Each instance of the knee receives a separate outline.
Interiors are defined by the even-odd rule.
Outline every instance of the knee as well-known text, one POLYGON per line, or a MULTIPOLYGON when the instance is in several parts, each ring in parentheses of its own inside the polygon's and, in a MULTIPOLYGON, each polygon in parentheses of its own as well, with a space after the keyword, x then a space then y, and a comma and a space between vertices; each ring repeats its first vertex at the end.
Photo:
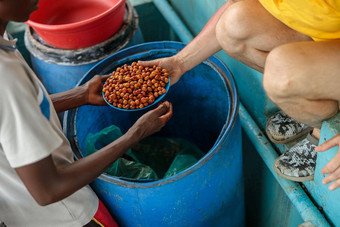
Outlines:
POLYGON ((223 50, 227 53, 232 56, 243 51, 245 47, 245 41, 248 35, 249 24, 247 22, 247 8, 246 4, 242 1, 241 2, 237 2, 231 5, 221 16, 216 26, 216 37, 223 50))
POLYGON ((286 53, 287 50, 285 48, 277 47, 270 52, 267 56, 263 76, 263 86, 265 91, 268 96, 274 103, 278 104, 295 94, 296 86, 297 85, 295 80, 296 72, 294 72, 294 68, 293 63, 289 58, 289 57, 286 53))

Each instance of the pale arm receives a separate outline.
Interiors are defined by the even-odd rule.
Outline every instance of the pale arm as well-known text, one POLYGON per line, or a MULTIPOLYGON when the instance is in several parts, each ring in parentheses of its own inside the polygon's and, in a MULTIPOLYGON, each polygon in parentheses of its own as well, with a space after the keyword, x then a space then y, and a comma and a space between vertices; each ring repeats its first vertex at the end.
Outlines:
POLYGON ((176 56, 181 63, 183 72, 185 72, 191 69, 222 49, 221 46, 217 40, 216 35, 216 26, 221 16, 228 7, 234 3, 234 0, 229 0, 213 15, 202 30, 184 49, 179 52, 176 56))
POLYGON ((180 78, 183 74, 199 64, 217 52, 222 49, 216 37, 216 26, 221 16, 227 8, 235 2, 235 0, 229 0, 214 14, 202 30, 189 44, 177 54, 171 57, 163 58, 158 59, 150 61, 140 61, 139 64, 146 66, 150 66, 157 65, 163 68, 167 69, 170 76, 171 85, 175 84, 180 78))

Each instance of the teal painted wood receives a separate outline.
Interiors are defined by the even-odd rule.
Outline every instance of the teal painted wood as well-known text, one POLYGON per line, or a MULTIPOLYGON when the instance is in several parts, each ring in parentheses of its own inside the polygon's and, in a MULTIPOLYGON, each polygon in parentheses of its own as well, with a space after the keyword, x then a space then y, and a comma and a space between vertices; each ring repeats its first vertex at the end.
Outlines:
MULTIPOLYGON (((325 218, 314 205, 307 195, 299 185, 298 183, 285 179, 277 175, 274 171, 272 167, 275 160, 278 156, 268 140, 264 135, 264 133, 260 130, 255 122, 254 122, 246 111, 242 104, 240 104, 240 116, 243 128, 248 135, 265 163, 276 179, 285 191, 287 195, 297 209, 304 221, 312 223, 315 226, 330 226, 325 218)), ((272 214, 275 215, 283 215, 282 214, 272 214)))
POLYGON ((175 9, 178 14, 189 28, 193 34, 198 34, 202 29, 206 23, 210 18, 227 0, 213 0, 215 1, 207 0, 191 0, 187 1, 179 0, 171 0, 170 3, 175 9))
MULTIPOLYGON (((340 226, 340 200, 339 202, 340 194, 340 189, 333 191, 329 191, 328 186, 331 184, 323 185, 321 181, 324 177, 321 173, 321 169, 331 160, 338 151, 339 147, 337 146, 325 152, 318 153, 317 162, 315 173, 315 177, 314 181, 305 184, 308 189, 317 203, 324 212, 327 217, 334 226, 340 226)), ((340 133, 340 114, 337 115, 323 123, 319 144, 321 144, 325 141, 340 133)))
POLYGON ((297 226, 304 222, 304 221, 295 206, 286 195, 286 193, 275 179, 273 174, 259 155, 244 130, 243 129, 242 139, 244 166, 245 195, 246 207, 246 226, 273 226, 278 227, 297 226))
MULTIPOLYGON (((266 116, 279 109, 266 97, 262 87, 262 75, 259 73, 232 59, 223 53, 218 53, 222 60, 227 63, 234 75, 240 93, 241 101, 245 103, 246 108, 259 126, 264 129, 266 122, 266 116)), ((196 35, 198 33, 208 20, 218 8, 214 5, 205 1, 201 0, 186 1, 172 0, 171 3, 184 20, 186 24, 188 24, 191 30, 196 31, 196 35), (215 10, 210 10, 212 6, 215 10), (190 1, 191 7, 188 6, 190 1)), ((297 208, 301 216, 306 220, 314 220, 313 223, 321 223, 326 226, 329 225, 322 215, 320 216, 315 210, 315 206, 307 199, 295 199, 297 194, 291 194, 289 187, 283 187, 286 193, 297 208)), ((314 191, 313 183, 308 182, 304 184, 312 194, 312 197, 321 204, 322 203, 319 198, 322 193, 314 191)), ((285 145, 276 145, 282 153, 289 148, 293 143, 285 145)), ((339 220, 337 215, 331 212, 325 215, 331 219, 335 220, 339 220)), ((330 202, 324 205, 335 209, 324 209, 327 210, 337 210, 338 206, 333 206, 334 202, 330 202)), ((254 146, 259 146, 262 141, 253 140, 254 146)), ((301 191, 301 189, 297 183, 292 187, 296 190, 301 191)), ((278 214, 273 214, 277 216, 276 220, 280 220, 282 213, 278 214)), ((266 216, 269 211, 265 209, 261 216, 266 216)), ((273 163, 269 162, 268 168, 272 171, 272 167, 273 163)), ((281 184, 282 178, 275 179, 281 184)), ((295 214, 289 218, 296 218, 295 214)), ((226 1, 223 1, 219 3, 221 5, 226 1)), ((267 163, 268 159, 262 159, 267 163)), ((261 150, 257 150, 260 154, 261 154, 261 150)), ((277 177, 275 173, 273 173, 275 177, 277 177)), ((330 197, 335 201, 334 197, 330 197)), ((317 175, 315 180, 318 180, 317 175)), ((276 182, 271 182, 275 184, 276 182)), ((251 210, 255 208, 250 208, 251 210)))
POLYGON ((159 10, 163 15, 170 25, 171 23, 172 25, 172 27, 178 35, 180 39, 183 43, 187 43, 191 41, 193 38, 193 37, 190 31, 184 26, 182 26, 182 21, 174 11, 170 5, 167 1, 159 0, 153 0, 154 4, 156 5, 159 10))
MULTIPOLYGON (((186 73, 180 81, 169 89, 166 99, 173 103, 174 112, 173 117, 157 136, 176 137, 183 138, 195 144, 207 154, 197 163, 188 169, 172 177, 152 182, 138 181, 117 178, 103 174, 93 182, 92 187, 107 206, 110 211, 117 219, 121 226, 222 226, 243 226, 245 221, 244 214, 244 204, 241 141, 241 129, 238 114, 238 98, 234 82, 231 75, 225 65, 217 59, 213 57, 186 73)), ((108 107, 84 106, 66 113, 64 121, 65 132, 70 140, 74 151, 77 157, 81 158, 87 134, 96 132, 112 124, 118 125, 124 133, 143 112, 128 112, 118 111, 108 107)), ((100 62, 86 74, 79 84, 81 85, 97 74, 107 74, 117 67, 125 63, 129 64, 139 59, 146 60, 173 55, 183 48, 183 44, 172 42, 155 42, 135 46, 119 52, 100 62)))
POLYGON ((148 3, 143 4, 139 1, 132 1, 132 4, 140 4, 133 7, 137 10, 139 19, 139 26, 143 33, 144 42, 162 41, 166 40, 179 41, 173 29, 169 25, 163 16, 152 2, 151 4, 150 1, 145 1, 148 3))

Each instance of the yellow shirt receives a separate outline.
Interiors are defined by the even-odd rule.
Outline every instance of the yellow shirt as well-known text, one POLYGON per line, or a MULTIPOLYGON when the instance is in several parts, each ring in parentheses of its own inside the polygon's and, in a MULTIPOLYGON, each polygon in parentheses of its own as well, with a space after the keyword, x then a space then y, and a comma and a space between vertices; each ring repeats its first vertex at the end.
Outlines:
POLYGON ((340 39, 340 0, 259 0, 263 7, 279 20, 291 28, 299 32, 309 36, 316 41, 323 41, 340 39))

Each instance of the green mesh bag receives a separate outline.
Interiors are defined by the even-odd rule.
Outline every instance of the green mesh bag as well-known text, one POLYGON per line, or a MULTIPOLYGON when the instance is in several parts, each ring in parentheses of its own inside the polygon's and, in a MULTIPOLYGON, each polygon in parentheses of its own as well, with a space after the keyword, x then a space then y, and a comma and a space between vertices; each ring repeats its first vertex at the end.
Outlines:
MULTIPOLYGON (((138 159, 132 153, 130 148, 125 154, 128 159, 124 158, 120 158, 109 167, 105 172, 110 175, 113 176, 128 178, 137 179, 149 179, 156 180, 158 179, 157 175, 150 167, 140 163, 138 159)), ((95 152, 115 140, 119 138, 122 134, 120 130, 117 126, 113 125, 106 128, 95 134, 89 133, 86 140, 85 149, 85 156, 89 155, 95 152)))
MULTIPOLYGON (((113 176, 135 179, 137 180, 142 179, 155 180, 169 177, 179 173, 192 166, 204 156, 204 153, 195 145, 183 139, 178 138, 154 137, 148 137, 143 140, 125 153, 125 158, 120 158, 107 169, 106 173, 113 176)), ((112 125, 95 134, 89 134, 87 138, 85 151, 86 155, 91 154, 117 139, 123 134, 117 126, 112 125)))

